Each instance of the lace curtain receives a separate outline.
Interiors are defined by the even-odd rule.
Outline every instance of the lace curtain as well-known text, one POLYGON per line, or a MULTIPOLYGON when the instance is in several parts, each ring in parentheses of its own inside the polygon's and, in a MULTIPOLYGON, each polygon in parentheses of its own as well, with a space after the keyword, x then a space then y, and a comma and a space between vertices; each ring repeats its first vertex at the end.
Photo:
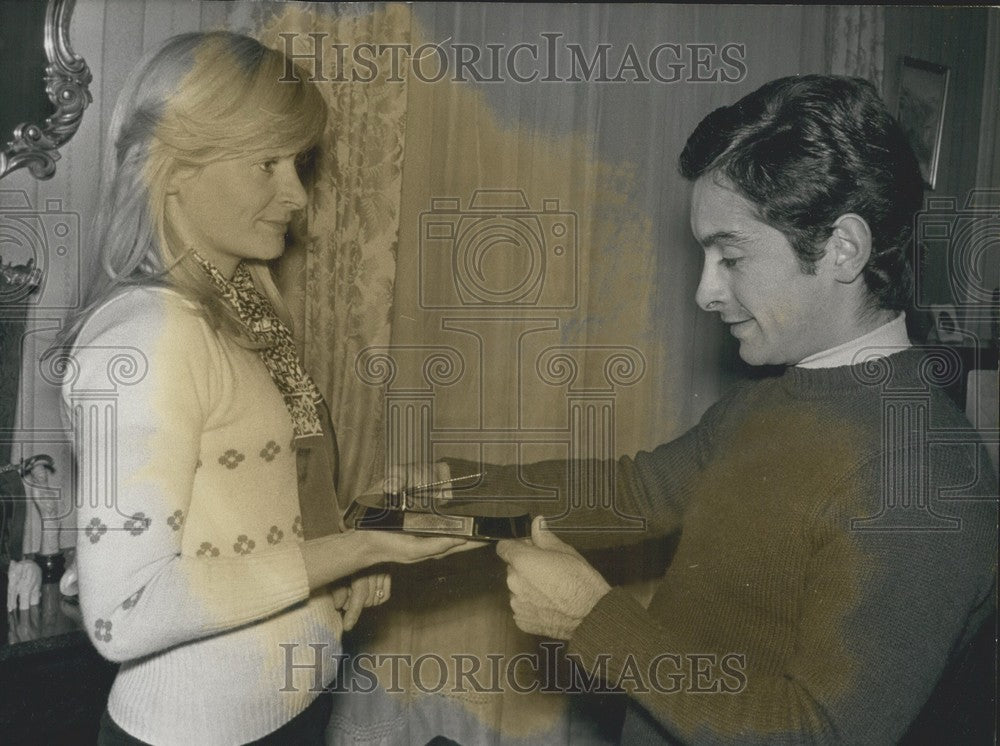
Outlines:
POLYGON ((872 82, 881 93, 885 94, 883 84, 885 62, 884 43, 884 32, 885 15, 884 8, 875 6, 826 6, 826 39, 825 50, 827 61, 827 71, 832 74, 845 75, 865 78, 872 82))

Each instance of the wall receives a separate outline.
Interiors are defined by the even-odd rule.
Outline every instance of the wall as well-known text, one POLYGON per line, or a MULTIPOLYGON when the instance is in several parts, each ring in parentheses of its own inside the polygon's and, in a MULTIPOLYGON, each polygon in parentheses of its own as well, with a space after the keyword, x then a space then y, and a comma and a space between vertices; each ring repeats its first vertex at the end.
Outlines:
MULTIPOLYGON (((0 209, 41 213, 44 255, 37 265, 45 270, 43 291, 37 297, 23 342, 24 361, 18 399, 18 417, 15 423, 13 461, 37 453, 49 453, 56 461, 57 473, 50 482, 60 490, 66 503, 70 485, 70 450, 59 418, 58 388, 40 376, 39 355, 49 346, 67 311, 78 300, 82 269, 93 255, 86 243, 86 233, 97 203, 103 134, 107 131, 118 90, 143 53, 175 33, 220 26, 228 11, 226 3, 164 2, 157 0, 78 0, 71 20, 70 39, 72 49, 86 60, 94 78, 90 88, 93 98, 73 139, 61 149, 55 176, 46 181, 37 181, 24 168, 7 175, 0 183, 0 209), (72 228, 64 240, 69 251, 59 252, 53 228, 57 222, 64 222, 72 228)), ((19 263, 28 259, 28 247, 19 246, 5 230, 1 253, 6 263, 19 263)), ((33 551, 39 541, 38 521, 29 520, 24 551, 33 551)), ((63 530, 60 540, 65 547, 75 544, 73 531, 63 530)))
MULTIPOLYGON (((962 206, 968 194, 977 184, 977 176, 984 79, 989 74, 993 88, 1000 84, 1000 69, 986 70, 986 47, 988 15, 998 11, 978 8, 890 7, 885 9, 886 101, 894 112, 897 99, 901 59, 908 56, 947 66, 950 70, 944 125, 936 186, 927 197, 954 197, 962 206)), ((927 290, 924 300, 934 303, 951 303, 955 300, 948 280, 949 270, 945 255, 937 253, 925 255, 921 277, 927 290)))

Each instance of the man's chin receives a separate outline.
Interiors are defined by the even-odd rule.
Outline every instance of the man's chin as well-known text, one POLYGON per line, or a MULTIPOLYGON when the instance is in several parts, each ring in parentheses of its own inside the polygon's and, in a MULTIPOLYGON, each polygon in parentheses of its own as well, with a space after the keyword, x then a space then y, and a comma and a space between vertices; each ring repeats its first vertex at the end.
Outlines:
POLYGON ((744 341, 740 343, 739 351, 739 355, 742 360, 749 365, 756 366, 774 365, 779 364, 771 360, 767 354, 767 351, 744 341))

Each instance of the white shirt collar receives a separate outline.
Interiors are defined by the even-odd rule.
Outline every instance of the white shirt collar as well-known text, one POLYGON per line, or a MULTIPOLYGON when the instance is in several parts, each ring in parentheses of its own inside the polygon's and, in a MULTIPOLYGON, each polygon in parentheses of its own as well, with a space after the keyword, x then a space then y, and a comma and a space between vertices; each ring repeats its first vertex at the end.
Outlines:
POLYGON ((853 364, 858 353, 866 348, 870 348, 866 358, 883 357, 911 346, 906 330, 905 319, 905 312, 901 312, 896 318, 864 335, 829 349, 811 355, 798 362, 796 367, 809 368, 831 368, 853 364))

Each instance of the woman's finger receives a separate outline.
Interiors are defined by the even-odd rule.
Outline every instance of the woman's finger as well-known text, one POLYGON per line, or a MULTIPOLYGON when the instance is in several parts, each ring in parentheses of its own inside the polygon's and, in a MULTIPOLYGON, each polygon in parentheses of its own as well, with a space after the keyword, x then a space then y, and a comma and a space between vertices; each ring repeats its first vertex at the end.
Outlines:
POLYGON ((352 590, 349 596, 343 612, 343 626, 345 632, 349 631, 354 627, 358 620, 366 600, 364 596, 360 593, 352 590))
POLYGON ((370 607, 375 604, 376 582, 376 576, 372 575, 359 577, 355 581, 357 591, 364 600, 363 607, 370 607))
POLYGON ((371 577, 373 578, 373 600, 371 605, 376 606, 381 604, 388 600, 390 592, 391 582, 391 577, 385 573, 381 573, 371 577))
POLYGON ((350 593, 349 587, 344 586, 337 586, 331 593, 331 594, 335 608, 339 610, 344 608, 350 593))

